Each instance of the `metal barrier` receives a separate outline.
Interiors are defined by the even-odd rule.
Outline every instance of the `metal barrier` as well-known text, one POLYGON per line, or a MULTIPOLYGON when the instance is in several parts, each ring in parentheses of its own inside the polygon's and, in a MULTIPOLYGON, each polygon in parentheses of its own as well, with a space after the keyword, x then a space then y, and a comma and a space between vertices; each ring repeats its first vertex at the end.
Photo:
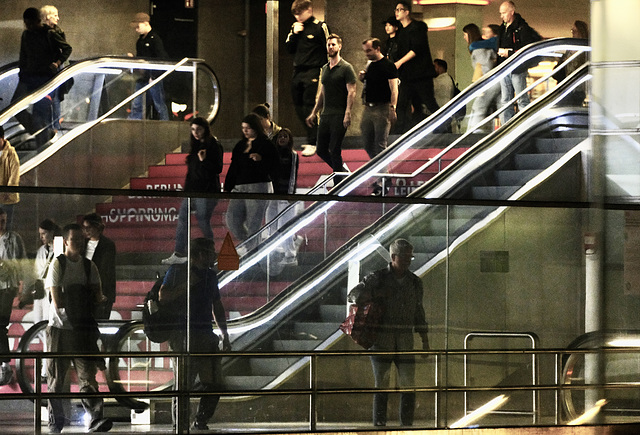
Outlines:
MULTIPOLYGON (((192 353, 160 352, 141 352, 117 350, 98 354, 81 354, 88 357, 108 357, 109 361, 107 377, 113 381, 118 378, 118 362, 120 358, 135 359, 176 358, 180 367, 185 367, 189 359, 195 357, 223 358, 227 357, 294 358, 306 358, 309 365, 308 387, 279 390, 253 389, 227 389, 223 391, 205 392, 174 391, 172 384, 163 389, 151 391, 130 391, 113 389, 114 385, 124 385, 118 382, 110 382, 108 392, 103 391, 94 394, 80 393, 42 393, 41 381, 34 381, 35 389, 24 388, 22 393, 0 394, 0 400, 30 399, 34 401, 34 433, 41 433, 41 402, 49 397, 73 398, 92 397, 114 398, 122 405, 141 410, 140 399, 164 399, 175 397, 188 404, 188 399, 217 394, 222 397, 305 396, 309 398, 308 430, 316 432, 318 421, 318 396, 325 394, 372 394, 376 392, 400 393, 405 392, 434 393, 434 427, 451 427, 441 406, 450 394, 463 394, 465 398, 464 416, 467 415, 467 394, 473 392, 530 392, 534 395, 544 391, 553 391, 556 397, 560 394, 563 400, 577 400, 575 396, 589 390, 607 391, 610 396, 619 395, 637 390, 637 381, 632 380, 587 384, 575 381, 581 377, 576 368, 576 359, 588 354, 601 354, 605 358, 625 358, 638 362, 640 358, 640 347, 585 349, 535 349, 535 336, 531 334, 509 333, 474 333, 468 334, 467 338, 482 336, 494 338, 514 337, 530 339, 534 343, 530 349, 480 349, 416 351, 402 353, 408 355, 427 357, 433 356, 433 372, 435 382, 431 385, 402 388, 378 389, 370 387, 354 388, 322 388, 318 376, 318 368, 322 359, 334 357, 381 355, 392 355, 396 352, 342 351, 265 352, 192 353), (467 386, 466 381, 467 358, 472 355, 530 356, 534 365, 532 369, 533 383, 525 385, 497 385, 467 386), (440 373, 446 373, 446 366, 452 357, 464 357, 465 385, 459 387, 452 385, 440 385, 440 373), (554 382, 550 384, 538 383, 536 373, 537 367, 536 358, 542 355, 554 356, 554 382), (563 369, 561 361, 566 360, 572 364, 570 373, 563 369)), ((20 368, 28 367, 24 360, 33 359, 34 375, 39 379, 44 358, 69 357, 69 354, 26 351, 10 354, 20 368)), ((42 331, 43 323, 39 323, 29 330, 22 338, 31 340, 42 331)), ((562 403, 566 416, 565 421, 578 411, 575 404, 562 403)), ((136 323, 132 322, 120 326, 116 335, 124 338, 136 323)), ((18 370, 20 386, 31 385, 24 377, 26 372, 18 370)), ((561 420, 556 399, 555 422, 559 425, 561 420)), ((539 411, 535 402, 533 413, 533 425, 537 424, 536 416, 539 411)), ((112 345, 119 346, 123 341, 110 340, 112 345)), ((29 349, 25 343, 20 343, 22 348, 29 349)), ((640 405, 634 411, 637 415, 640 405)), ((178 428, 185 424, 178 422, 178 428)))

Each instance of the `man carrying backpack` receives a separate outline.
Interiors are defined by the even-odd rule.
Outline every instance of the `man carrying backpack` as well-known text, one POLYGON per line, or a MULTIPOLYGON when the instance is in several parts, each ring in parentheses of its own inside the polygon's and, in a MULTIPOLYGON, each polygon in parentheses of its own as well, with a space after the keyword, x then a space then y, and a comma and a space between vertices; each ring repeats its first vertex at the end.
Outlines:
MULTIPOLYGON (((219 350, 219 338, 213 331, 212 322, 215 321, 222 334, 223 343, 222 348, 225 352, 231 350, 224 307, 221 300, 216 272, 213 268, 216 258, 214 243, 211 239, 199 238, 191 241, 190 276, 190 346, 187 350, 186 329, 187 268, 182 264, 172 265, 167 272, 159 292, 159 305, 170 305, 178 314, 177 318, 182 319, 182 324, 178 324, 168 340, 171 349, 178 352, 203 353, 212 353, 219 350)), ((209 392, 218 390, 222 387, 221 358, 201 357, 191 354, 187 380, 183 379, 183 388, 191 390, 209 392)), ((201 398, 197 410, 192 428, 199 430, 208 430, 207 423, 214 413, 219 400, 219 396, 208 395, 201 398)), ((172 409, 174 422, 178 411, 177 403, 174 397, 172 409)))
MULTIPOLYGON (((99 353, 97 342, 99 335, 97 323, 94 317, 94 309, 106 300, 101 290, 101 284, 97 268, 94 263, 82 256, 85 239, 81 226, 77 224, 69 224, 63 228, 64 253, 53 260, 46 277, 45 286, 49 291, 52 299, 47 330, 48 351, 58 353, 99 353)), ((59 357, 50 359, 47 369, 48 391, 54 393, 69 391, 65 379, 72 360, 76 371, 81 393, 99 393, 98 384, 96 380, 97 362, 96 357, 59 357)), ((112 421, 103 417, 103 398, 81 398, 82 405, 90 417, 89 432, 108 432, 112 426, 112 421)), ((60 433, 69 420, 64 414, 64 399, 50 397, 48 406, 49 412, 49 428, 51 433, 60 433)))

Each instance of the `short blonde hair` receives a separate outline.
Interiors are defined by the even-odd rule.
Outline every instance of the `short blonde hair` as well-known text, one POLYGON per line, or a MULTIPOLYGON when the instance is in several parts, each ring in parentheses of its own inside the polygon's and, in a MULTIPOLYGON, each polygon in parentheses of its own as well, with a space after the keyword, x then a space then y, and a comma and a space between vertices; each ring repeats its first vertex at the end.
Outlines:
POLYGON ((56 13, 58 13, 58 11, 56 7, 51 5, 46 5, 40 8, 40 13, 41 19, 43 22, 48 20, 48 18, 52 15, 56 13))

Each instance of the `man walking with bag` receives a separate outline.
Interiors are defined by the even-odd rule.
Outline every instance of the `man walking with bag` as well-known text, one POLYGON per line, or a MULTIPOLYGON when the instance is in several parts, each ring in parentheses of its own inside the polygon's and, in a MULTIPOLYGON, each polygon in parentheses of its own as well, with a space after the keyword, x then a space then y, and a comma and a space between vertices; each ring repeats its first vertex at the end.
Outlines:
MULTIPOLYGON (((428 329, 423 306, 423 288, 421 279, 409 270, 413 256, 413 247, 406 239, 397 239, 390 245, 391 262, 387 267, 371 273, 348 294, 348 301, 359 305, 372 302, 381 306, 384 311, 371 351, 413 351, 414 329, 421 337, 424 350, 429 350, 428 329)), ((376 388, 389 389, 391 364, 394 363, 398 372, 398 388, 410 388, 415 386, 415 356, 399 354, 393 355, 381 355, 371 356, 372 365, 376 388)), ((402 426, 412 426, 415 408, 415 392, 402 392, 401 396, 400 409, 400 421, 402 426)), ((386 426, 388 393, 375 393, 373 404, 373 426, 386 426)))

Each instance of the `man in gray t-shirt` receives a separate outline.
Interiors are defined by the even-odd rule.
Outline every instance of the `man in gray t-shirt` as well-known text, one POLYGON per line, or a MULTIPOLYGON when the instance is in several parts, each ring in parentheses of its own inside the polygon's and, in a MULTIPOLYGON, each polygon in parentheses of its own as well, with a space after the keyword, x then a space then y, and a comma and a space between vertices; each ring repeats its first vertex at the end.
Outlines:
MULTIPOLYGON (((106 300, 102 292, 98 270, 94 263, 82 256, 85 240, 81 225, 69 224, 63 228, 64 254, 54 259, 51 264, 45 280, 45 288, 49 289, 52 300, 50 307, 47 334, 48 352, 77 354, 83 352, 98 353, 97 341, 99 333, 93 313, 94 308, 106 300)), ((96 379, 97 367, 97 359, 89 357, 57 357, 50 360, 47 367, 48 392, 57 393, 68 391, 66 376, 72 361, 76 370, 80 391, 84 393, 95 393, 99 391, 96 379)), ((90 417, 89 432, 107 432, 112 426, 112 421, 103 417, 103 399, 94 397, 81 399, 83 407, 90 417)), ((68 420, 64 413, 64 399, 49 398, 49 428, 51 433, 60 433, 68 420)))
MULTIPOLYGON (((316 121, 320 112, 320 119, 318 124, 317 153, 335 172, 345 172, 341 153, 342 141, 351 122, 351 110, 356 94, 356 75, 352 65, 341 58, 340 53, 342 46, 342 39, 337 34, 331 34, 327 39, 327 53, 330 61, 321 68, 321 84, 314 108, 306 120, 307 124, 311 127, 316 121)), ((342 180, 345 176, 335 176, 334 185, 342 180)))

